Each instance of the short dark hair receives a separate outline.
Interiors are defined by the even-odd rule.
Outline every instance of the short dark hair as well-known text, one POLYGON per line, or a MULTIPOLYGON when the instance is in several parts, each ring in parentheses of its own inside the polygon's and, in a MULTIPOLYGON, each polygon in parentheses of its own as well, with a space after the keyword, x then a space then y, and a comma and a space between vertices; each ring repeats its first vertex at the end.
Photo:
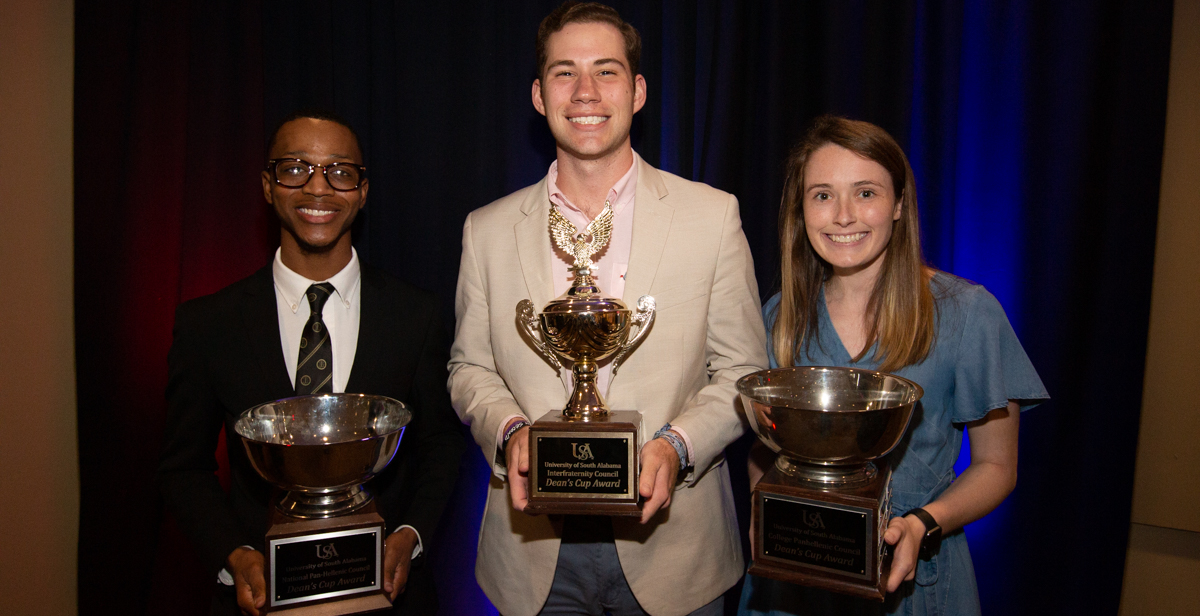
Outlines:
POLYGON ((310 119, 333 122, 344 127, 350 132, 364 160, 359 162, 365 166, 365 153, 358 135, 352 125, 341 116, 331 110, 320 108, 303 108, 290 113, 277 123, 272 133, 266 149, 266 158, 269 159, 277 141, 279 133, 283 126, 290 122, 300 119, 310 119))
POLYGON ((640 64, 641 40, 638 31, 630 24, 622 19, 617 11, 609 6, 593 2, 580 2, 576 0, 567 0, 543 19, 538 30, 535 49, 537 79, 542 77, 548 61, 546 48, 549 37, 560 31, 567 25, 573 23, 604 23, 615 27, 622 35, 625 45, 625 52, 632 80, 638 73, 640 64))

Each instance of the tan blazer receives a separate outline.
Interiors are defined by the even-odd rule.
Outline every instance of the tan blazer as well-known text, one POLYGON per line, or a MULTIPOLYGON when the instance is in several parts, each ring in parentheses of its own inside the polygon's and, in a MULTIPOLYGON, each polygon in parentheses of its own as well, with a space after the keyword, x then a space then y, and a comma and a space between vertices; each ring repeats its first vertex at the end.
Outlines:
MULTIPOLYGON (((736 379, 766 366, 765 337, 751 255, 742 231, 736 198, 727 193, 657 170, 635 156, 638 169, 631 251, 623 300, 632 307, 640 295, 649 294, 657 299, 657 319, 639 347, 634 349, 611 382, 606 398, 611 408, 642 411, 644 440, 669 421, 686 431, 694 448, 695 469, 680 481, 669 506, 643 526, 636 519, 613 518, 616 548, 626 578, 641 607, 653 615, 685 614, 707 604, 737 582, 744 569, 723 448, 743 434, 744 422, 734 405, 736 379)), ((562 526, 558 518, 525 515, 512 509, 504 480, 506 469, 496 441, 502 420, 516 413, 534 420, 565 405, 568 394, 558 372, 518 332, 516 303, 529 298, 538 309, 553 298, 546 179, 470 213, 464 226, 462 258, 456 298, 457 327, 449 365, 452 403, 493 467, 478 548, 476 577, 487 596, 505 616, 534 615, 542 608, 553 580, 562 526)))

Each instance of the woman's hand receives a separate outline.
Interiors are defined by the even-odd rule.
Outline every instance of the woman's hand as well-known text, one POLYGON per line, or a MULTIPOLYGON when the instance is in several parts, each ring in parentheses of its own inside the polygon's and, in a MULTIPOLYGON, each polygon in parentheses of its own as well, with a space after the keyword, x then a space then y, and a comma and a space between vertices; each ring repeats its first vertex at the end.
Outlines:
POLYGON ((927 530, 922 521, 915 516, 909 515, 902 517, 893 517, 890 521, 884 536, 884 541, 893 547, 891 567, 886 587, 888 593, 894 592, 902 582, 914 580, 921 543, 927 530))
MULTIPOLYGON (((967 425, 971 454, 971 464, 936 500, 921 507, 933 517, 942 530, 943 537, 967 524, 983 517, 1003 501, 1015 486, 1017 474, 1017 448, 1020 409, 1017 403, 1010 401, 1006 407, 992 410, 983 418, 967 425)), ((885 542, 894 546, 893 559, 887 585, 888 592, 894 592, 902 582, 914 579, 917 561, 922 541, 926 530, 924 524, 914 516, 892 518, 884 535, 885 542)))

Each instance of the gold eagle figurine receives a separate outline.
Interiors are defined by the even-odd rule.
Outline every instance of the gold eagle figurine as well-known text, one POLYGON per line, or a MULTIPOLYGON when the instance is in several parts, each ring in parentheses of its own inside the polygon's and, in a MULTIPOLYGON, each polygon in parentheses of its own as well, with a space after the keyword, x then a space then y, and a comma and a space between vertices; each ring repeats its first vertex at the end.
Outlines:
POLYGON ((604 208, 600 214, 586 226, 583 232, 578 232, 575 226, 560 213, 554 205, 550 205, 549 226, 551 235, 556 245, 565 252, 573 256, 575 260, 571 268, 578 275, 584 270, 590 270, 592 266, 591 257, 603 249, 611 237, 613 214, 610 203, 606 201, 604 208))

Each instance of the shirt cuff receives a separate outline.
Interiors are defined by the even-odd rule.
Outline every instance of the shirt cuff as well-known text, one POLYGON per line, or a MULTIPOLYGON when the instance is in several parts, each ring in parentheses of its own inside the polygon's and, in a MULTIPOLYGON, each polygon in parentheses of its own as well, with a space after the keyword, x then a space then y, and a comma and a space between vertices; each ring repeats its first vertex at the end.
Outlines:
POLYGON ((402 529, 407 528, 412 530, 417 537, 417 541, 412 552, 411 559, 415 559, 423 553, 423 543, 418 530, 410 525, 401 525, 392 532, 397 532, 402 529))

